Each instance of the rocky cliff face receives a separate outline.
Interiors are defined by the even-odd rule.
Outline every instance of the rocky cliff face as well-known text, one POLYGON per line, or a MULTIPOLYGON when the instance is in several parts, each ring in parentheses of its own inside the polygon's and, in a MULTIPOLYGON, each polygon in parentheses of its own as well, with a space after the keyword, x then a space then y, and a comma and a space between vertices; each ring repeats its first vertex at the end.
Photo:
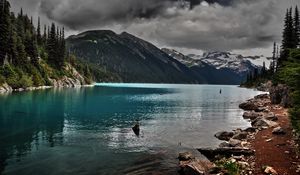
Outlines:
POLYGON ((4 85, 0 85, 0 93, 4 93, 11 92, 14 90, 6 83, 2 84, 4 85))
POLYGON ((65 67, 66 71, 67 71, 71 73, 71 77, 65 76, 64 75, 61 79, 55 80, 57 79, 50 79, 51 83, 52 83, 53 87, 75 87, 83 85, 87 84, 86 83, 84 77, 80 74, 78 72, 75 68, 69 65, 68 65, 65 67))
POLYGON ((59 79, 49 79, 52 84, 52 86, 48 86, 32 87, 25 88, 13 89, 6 83, 5 83, 2 85, 0 85, 0 94, 3 93, 8 93, 14 91, 29 91, 41 89, 46 89, 54 87, 54 88, 59 87, 57 88, 66 87, 76 87, 84 85, 88 84, 87 83, 84 78, 75 68, 68 64, 67 64, 65 68, 66 71, 70 73, 70 75, 66 76, 66 75, 59 79))
POLYGON ((274 104, 280 104, 285 107, 289 107, 292 106, 292 100, 290 94, 291 92, 288 86, 281 84, 279 84, 279 85, 271 87, 269 90, 270 91, 270 95, 271 103, 274 104))

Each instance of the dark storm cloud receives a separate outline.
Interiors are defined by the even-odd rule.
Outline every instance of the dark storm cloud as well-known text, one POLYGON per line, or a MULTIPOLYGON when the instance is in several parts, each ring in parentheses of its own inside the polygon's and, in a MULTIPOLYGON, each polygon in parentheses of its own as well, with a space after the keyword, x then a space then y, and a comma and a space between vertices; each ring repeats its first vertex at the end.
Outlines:
POLYGON ((92 29, 110 29, 118 31, 125 30, 129 32, 159 45, 191 49, 210 50, 234 50, 239 49, 244 50, 254 48, 270 47, 274 41, 280 42, 282 27, 282 23, 286 8, 296 4, 300 5, 298 0, 190 0, 192 8, 181 8, 185 6, 177 0, 25 0, 14 0, 12 5, 23 6, 37 12, 41 15, 66 27, 70 32, 75 31, 82 31, 92 29))

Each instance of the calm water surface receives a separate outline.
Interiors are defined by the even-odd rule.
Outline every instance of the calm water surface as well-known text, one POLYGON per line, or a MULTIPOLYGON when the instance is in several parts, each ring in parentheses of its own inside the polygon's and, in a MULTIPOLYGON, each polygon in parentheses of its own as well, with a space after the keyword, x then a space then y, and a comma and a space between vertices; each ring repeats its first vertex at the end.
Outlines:
POLYGON ((190 85, 127 84, 97 84, 97 86, 89 88, 33 91, 0 96, 0 174, 49 175, 75 174, 79 175, 108 174, 146 174, 150 173, 175 174, 178 161, 176 157, 180 151, 189 150, 193 148, 215 146, 220 142, 212 136, 218 131, 249 127, 249 123, 242 118, 242 112, 238 107, 239 103, 260 93, 257 91, 230 86, 190 85), (136 138, 131 128, 137 118, 141 123, 141 136, 136 138), (222 88, 222 94, 218 93, 222 88))

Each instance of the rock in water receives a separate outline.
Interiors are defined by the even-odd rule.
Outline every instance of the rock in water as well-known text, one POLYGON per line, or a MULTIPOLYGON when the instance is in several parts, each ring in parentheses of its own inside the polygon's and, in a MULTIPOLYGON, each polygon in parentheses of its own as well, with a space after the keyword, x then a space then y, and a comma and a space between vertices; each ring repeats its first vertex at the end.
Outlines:
POLYGON ((179 153, 178 159, 181 161, 188 161, 195 158, 191 152, 182 152, 184 153, 179 153))
POLYGON ((132 128, 132 129, 135 134, 135 135, 139 136, 140 134, 140 126, 141 125, 137 124, 133 127, 132 128))

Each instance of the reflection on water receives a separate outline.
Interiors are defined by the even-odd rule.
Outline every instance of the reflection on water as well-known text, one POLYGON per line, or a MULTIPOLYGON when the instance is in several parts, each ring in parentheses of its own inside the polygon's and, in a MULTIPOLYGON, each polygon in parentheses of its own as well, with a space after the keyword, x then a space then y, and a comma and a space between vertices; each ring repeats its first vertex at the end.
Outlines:
POLYGON ((49 174, 144 174, 156 172, 163 172, 163 174, 175 174, 177 161, 175 157, 180 150, 203 146, 212 146, 220 142, 212 136, 216 131, 248 126, 247 122, 242 119, 241 112, 237 107, 239 103, 259 93, 252 90, 243 89, 232 86, 182 85, 105 84, 91 88, 63 89, 56 89, 19 93, 14 93, 10 95, 0 96, 0 174, 49 174), (136 138, 131 128, 136 119, 141 120, 141 136, 136 138), (221 88, 223 93, 219 94, 221 88), (178 143, 182 143, 180 147, 178 143))

